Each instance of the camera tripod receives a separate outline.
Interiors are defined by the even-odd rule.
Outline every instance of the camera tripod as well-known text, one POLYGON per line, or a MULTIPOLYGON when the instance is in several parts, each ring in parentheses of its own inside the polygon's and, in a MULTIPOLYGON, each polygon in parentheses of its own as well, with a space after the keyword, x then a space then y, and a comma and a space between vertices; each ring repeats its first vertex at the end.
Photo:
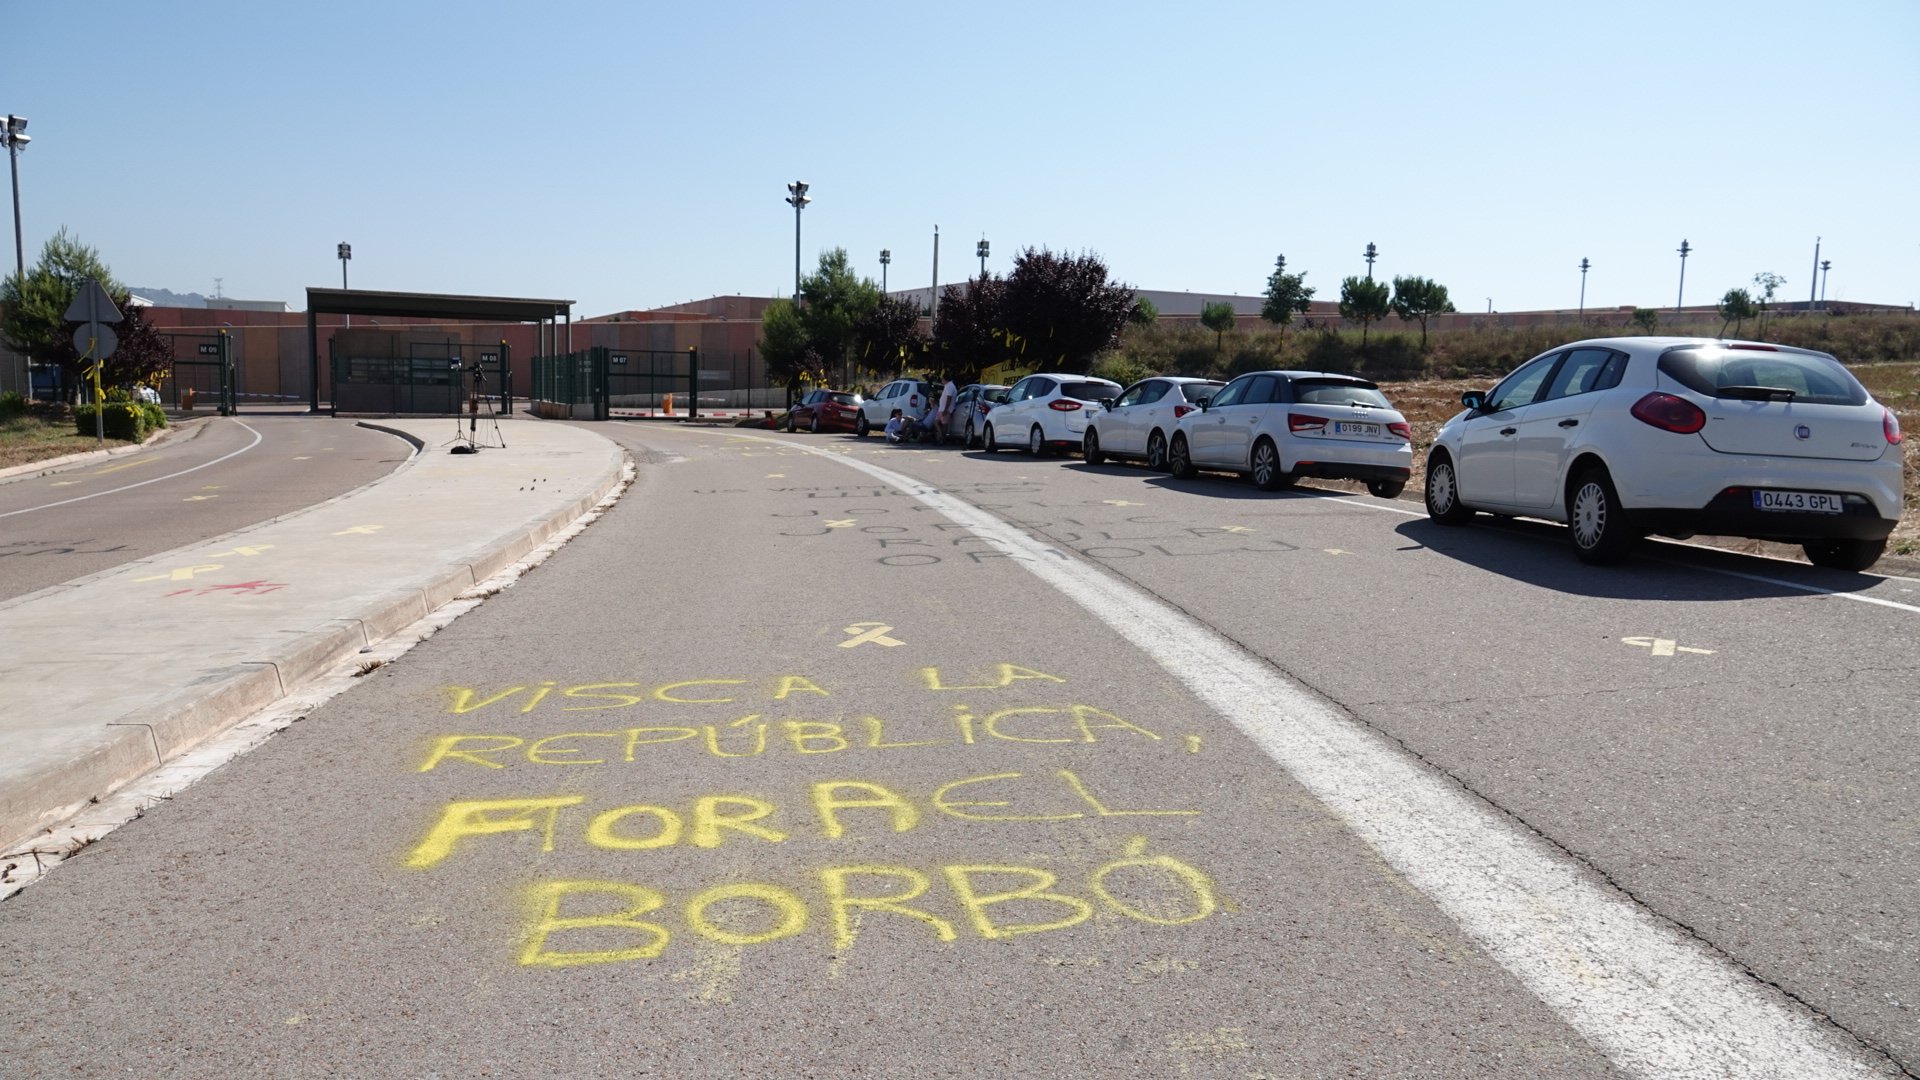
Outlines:
POLYGON ((450 442, 452 454, 473 454, 483 447, 505 448, 504 438, 499 428, 497 414, 491 399, 484 395, 485 369, 477 362, 469 367, 461 367, 456 360, 453 369, 456 376, 470 374, 473 380, 471 391, 455 398, 455 437, 450 442), (478 426, 482 408, 491 426, 493 438, 485 442, 479 441, 478 426), (460 408, 463 401, 465 406, 466 431, 462 432, 460 408))

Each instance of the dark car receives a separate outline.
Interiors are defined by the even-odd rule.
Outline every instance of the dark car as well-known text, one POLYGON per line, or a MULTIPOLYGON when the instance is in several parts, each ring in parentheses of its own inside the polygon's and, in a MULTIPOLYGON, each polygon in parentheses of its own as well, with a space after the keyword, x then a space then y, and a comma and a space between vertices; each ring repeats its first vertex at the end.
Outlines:
POLYGON ((785 431, 792 432, 800 428, 816 433, 827 431, 854 432, 861 399, 857 394, 823 388, 810 391, 789 410, 784 425, 785 431))
POLYGON ((970 448, 977 444, 985 415, 994 407, 1005 402, 1009 387, 1001 384, 982 384, 974 383, 963 388, 958 392, 944 428, 938 433, 942 444, 959 435, 965 447, 970 448))

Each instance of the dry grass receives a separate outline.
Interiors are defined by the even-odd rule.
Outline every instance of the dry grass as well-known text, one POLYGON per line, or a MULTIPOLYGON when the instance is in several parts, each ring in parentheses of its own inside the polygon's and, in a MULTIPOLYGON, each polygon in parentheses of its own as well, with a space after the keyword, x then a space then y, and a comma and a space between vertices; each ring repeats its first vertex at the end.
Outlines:
MULTIPOLYGON (((91 435, 78 435, 71 419, 54 422, 31 414, 0 421, 0 468, 26 464, 71 454, 99 449, 102 445, 91 435)), ((109 448, 129 445, 123 441, 109 438, 104 445, 109 448)))
MULTIPOLYGON (((1920 555, 1920 362, 1893 362, 1856 365, 1851 368, 1877 399, 1895 412, 1907 437, 1902 444, 1905 456, 1905 512, 1889 543, 1889 554, 1908 557, 1920 555)), ((1496 379, 1473 378, 1469 379, 1435 379, 1386 384, 1382 387, 1395 407, 1407 417, 1413 433, 1415 464, 1409 491, 1419 491, 1424 481, 1424 459, 1441 424, 1461 410, 1460 395, 1469 390, 1487 390, 1496 379)), ((1723 545, 1746 550, 1792 553, 1799 549, 1728 539, 1723 545)))

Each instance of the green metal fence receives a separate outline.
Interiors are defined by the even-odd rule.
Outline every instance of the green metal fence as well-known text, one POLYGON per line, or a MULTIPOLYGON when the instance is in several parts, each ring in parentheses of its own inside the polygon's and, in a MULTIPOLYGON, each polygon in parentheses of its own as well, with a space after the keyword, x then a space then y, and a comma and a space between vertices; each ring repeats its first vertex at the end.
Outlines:
POLYGON ((606 349, 598 347, 564 354, 533 357, 532 362, 532 387, 530 399, 541 414, 575 416, 581 418, 605 419, 603 379, 606 368, 606 349))

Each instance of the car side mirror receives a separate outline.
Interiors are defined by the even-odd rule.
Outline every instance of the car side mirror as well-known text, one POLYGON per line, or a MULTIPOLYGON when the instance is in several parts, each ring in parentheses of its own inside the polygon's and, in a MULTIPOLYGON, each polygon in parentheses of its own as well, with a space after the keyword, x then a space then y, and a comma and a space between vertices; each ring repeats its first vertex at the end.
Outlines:
POLYGON ((1198 406, 1201 411, 1206 411, 1210 408, 1211 398, 1199 402, 1198 406))
POLYGON ((1485 392, 1475 391, 1470 391, 1462 394, 1460 403, 1468 409, 1476 412, 1484 409, 1487 396, 1485 392))
POLYGON ((1115 398, 1108 397, 1099 399, 1100 403, 1105 410, 1110 410, 1114 408, 1115 398))

